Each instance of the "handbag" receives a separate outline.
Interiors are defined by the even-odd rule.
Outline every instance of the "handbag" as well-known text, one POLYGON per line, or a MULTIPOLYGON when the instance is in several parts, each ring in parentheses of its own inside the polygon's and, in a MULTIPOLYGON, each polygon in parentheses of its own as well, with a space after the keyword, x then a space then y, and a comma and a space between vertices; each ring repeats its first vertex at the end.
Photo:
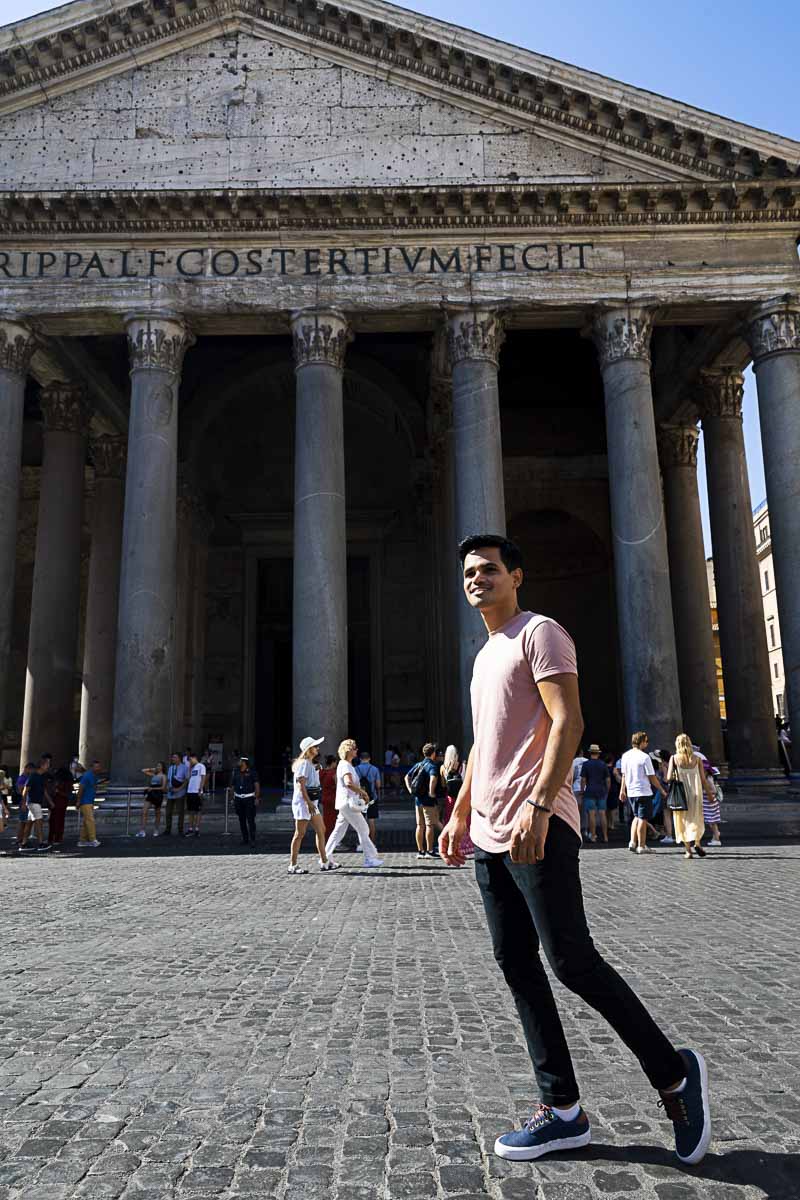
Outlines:
POLYGON ((671 811, 688 811, 688 805, 685 786, 680 779, 674 778, 669 781, 666 804, 671 811))

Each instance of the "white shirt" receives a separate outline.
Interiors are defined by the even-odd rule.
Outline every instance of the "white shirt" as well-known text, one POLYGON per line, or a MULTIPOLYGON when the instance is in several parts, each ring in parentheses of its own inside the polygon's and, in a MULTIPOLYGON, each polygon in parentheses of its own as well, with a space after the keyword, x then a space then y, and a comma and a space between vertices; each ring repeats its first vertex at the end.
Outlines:
POLYGON ((190 776, 188 784, 188 793, 193 795, 201 793, 203 789, 203 781, 206 774, 206 767, 201 763, 197 763, 190 768, 190 776))
POLYGON ((355 786, 359 786, 358 772, 354 763, 350 763, 343 759, 338 764, 336 773, 337 783, 335 806, 337 811, 349 806, 362 811, 367 807, 360 796, 344 785, 344 779, 347 774, 352 775, 352 781, 355 786))
POLYGON ((573 774, 572 779, 572 784, 573 792, 580 795, 581 789, 581 773, 582 765, 588 760, 584 757, 578 756, 573 760, 572 769, 573 774))
POLYGON ((294 782, 293 799, 302 801, 304 799, 302 789, 299 780, 304 779, 307 788, 317 788, 320 786, 318 768, 308 759, 304 759, 297 763, 293 773, 294 782))
POLYGON ((620 761, 620 768, 623 776, 627 797, 650 797, 654 793, 648 777, 655 774, 653 763, 648 754, 636 748, 632 748, 623 755, 620 761))

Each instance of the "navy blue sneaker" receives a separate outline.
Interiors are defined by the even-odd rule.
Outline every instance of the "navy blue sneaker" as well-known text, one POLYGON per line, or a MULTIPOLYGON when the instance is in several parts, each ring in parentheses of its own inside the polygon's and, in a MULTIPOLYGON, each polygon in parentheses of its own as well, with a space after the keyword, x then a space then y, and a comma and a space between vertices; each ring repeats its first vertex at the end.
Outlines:
POLYGON ((588 1120, 582 1109, 574 1120, 566 1121, 557 1116, 549 1106, 540 1104, 521 1130, 502 1134, 495 1142, 494 1153, 502 1158, 519 1161, 533 1160, 552 1152, 575 1149, 588 1145, 592 1137, 588 1120))
POLYGON ((686 1065, 686 1085, 680 1093, 661 1093, 660 1105, 674 1125, 677 1157, 686 1165, 696 1165, 704 1158, 711 1140, 711 1126, 706 1063, 702 1055, 690 1049, 681 1049, 680 1053, 686 1065))

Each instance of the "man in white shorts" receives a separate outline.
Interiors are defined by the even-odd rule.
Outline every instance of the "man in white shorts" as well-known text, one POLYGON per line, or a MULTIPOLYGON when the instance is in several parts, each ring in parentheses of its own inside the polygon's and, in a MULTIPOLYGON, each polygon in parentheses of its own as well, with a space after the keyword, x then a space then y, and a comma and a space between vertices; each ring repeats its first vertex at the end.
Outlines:
POLYGON ((646 844, 647 824, 653 819, 653 792, 657 789, 665 800, 666 792, 655 773, 652 760, 646 752, 649 741, 647 732, 639 731, 632 735, 632 748, 622 755, 621 770, 622 779, 620 799, 630 801, 633 813, 629 849, 639 854, 654 853, 646 844))

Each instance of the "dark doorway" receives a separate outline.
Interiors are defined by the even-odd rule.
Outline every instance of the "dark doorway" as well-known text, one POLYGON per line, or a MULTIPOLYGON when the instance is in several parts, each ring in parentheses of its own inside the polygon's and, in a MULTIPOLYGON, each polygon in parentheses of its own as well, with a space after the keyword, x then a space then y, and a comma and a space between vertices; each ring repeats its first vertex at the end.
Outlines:
MULTIPOLYGON (((257 588, 255 701, 255 754, 262 781, 271 786, 282 784, 287 749, 292 743, 292 604, 293 566, 291 558, 265 558, 258 561, 257 588)), ((362 748, 371 749, 372 695, 370 559, 365 556, 348 556, 347 569, 348 603, 348 691, 349 735, 354 737, 362 748)))

